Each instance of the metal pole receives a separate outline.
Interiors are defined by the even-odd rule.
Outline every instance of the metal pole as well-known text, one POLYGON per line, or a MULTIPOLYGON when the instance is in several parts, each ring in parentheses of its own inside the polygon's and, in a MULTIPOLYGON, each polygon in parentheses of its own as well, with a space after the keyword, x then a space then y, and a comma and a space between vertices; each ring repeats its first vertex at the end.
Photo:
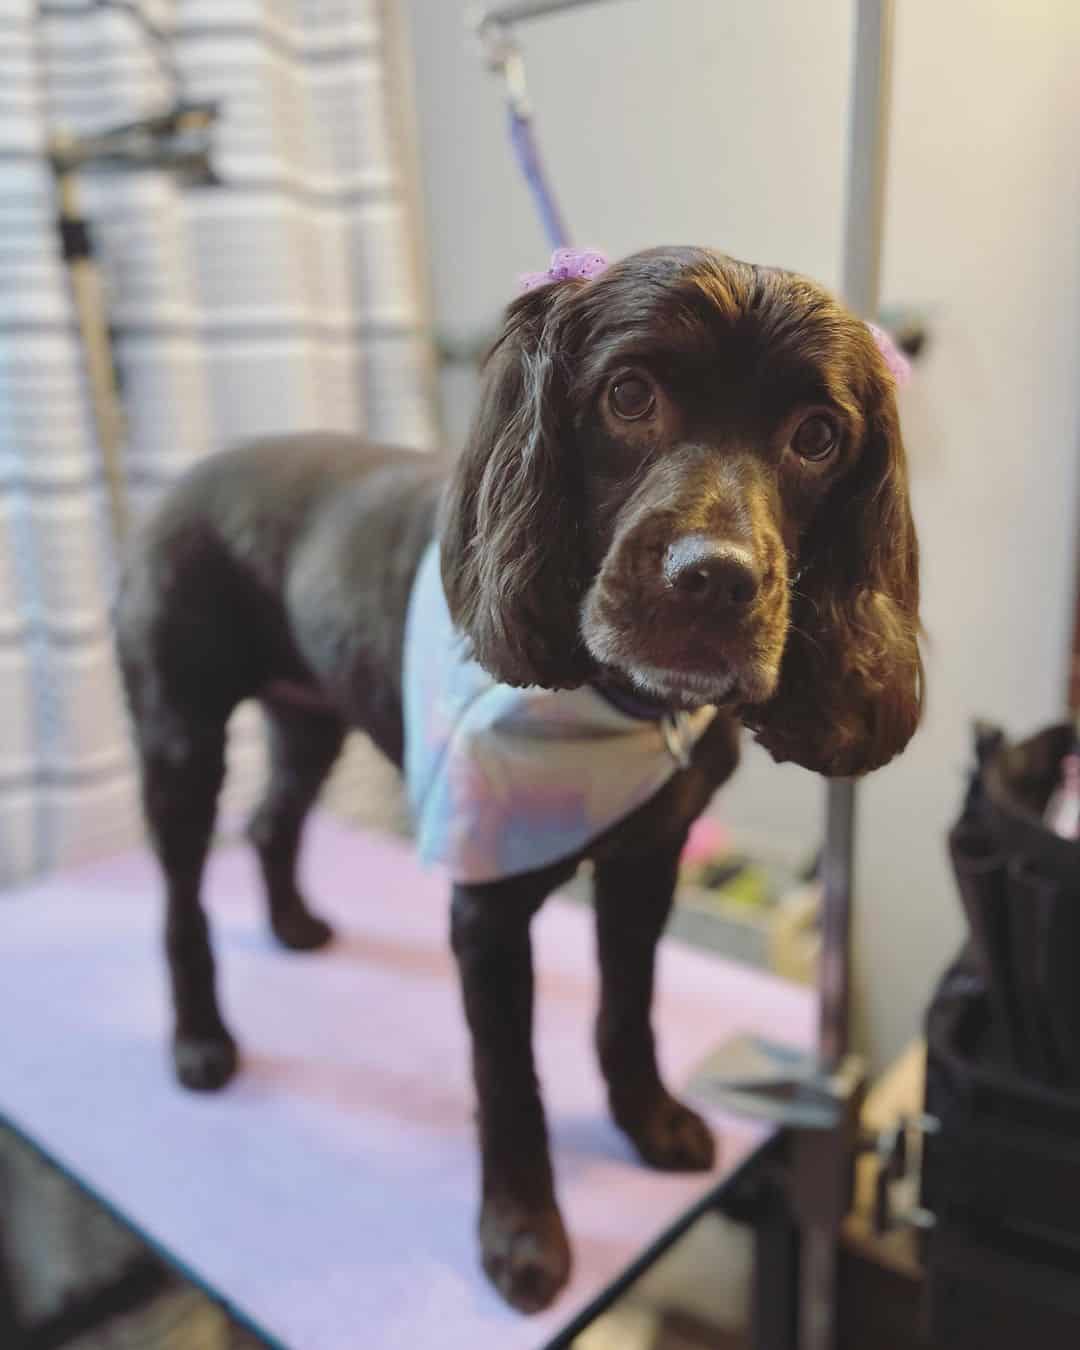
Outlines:
MULTIPOLYGON (((842 289, 847 305, 867 319, 876 318, 879 303, 893 27, 893 0, 857 0, 842 289)), ((848 1203, 861 1091, 853 1089, 833 1131, 796 1137, 793 1147, 796 1186, 808 1200, 800 1238, 798 1350, 835 1350, 838 1340, 838 1247, 840 1227, 848 1203), (814 1197, 815 1179, 828 1189, 814 1197)), ((822 953, 819 986, 818 1054, 822 1073, 836 1074, 848 1053, 851 995, 852 902, 855 855, 856 788, 850 779, 828 783, 823 876, 822 953)))
POLYGON ((893 52, 894 0, 856 0, 856 23, 849 149, 849 163, 842 287, 846 303, 866 318, 875 318, 879 304, 889 120, 893 52))
POLYGON ((822 936, 819 972, 819 1006, 818 1055, 823 1073, 832 1072, 848 1053, 851 997, 853 877, 855 855, 856 791, 852 780, 833 780, 826 787, 826 835, 822 863, 822 936))
POLYGON ((124 468, 124 449, 127 431, 112 352, 102 278, 94 258, 86 225, 80 210, 74 170, 58 170, 56 175, 59 215, 64 236, 63 245, 81 339, 91 404, 100 452, 110 518, 115 543, 122 546, 127 534, 129 511, 124 468))
MULTIPOLYGON (((129 512, 124 466, 127 429, 112 350, 104 283, 94 255, 90 231, 80 208, 77 174, 83 169, 98 168, 114 171, 163 170, 182 175, 191 183, 211 184, 217 181, 209 161, 209 135, 218 115, 217 104, 205 102, 179 102, 163 112, 83 137, 58 132, 49 140, 49 158, 56 182, 57 214, 63 254, 71 284, 115 543, 122 546, 127 531, 129 512)), ((157 43, 160 35, 152 27, 147 29, 157 43)))
POLYGON ((467 15, 467 22, 477 30, 486 24, 507 25, 597 3, 601 0, 518 0, 516 2, 488 7, 481 5, 471 7, 467 15))
MULTIPOLYGON (((854 311, 869 319, 876 317, 879 305, 893 37, 893 0, 857 0, 849 142, 849 162, 842 283, 843 298, 854 311)), ((853 890, 856 792, 854 782, 839 780, 828 784, 823 872, 823 941, 819 1014, 819 1052, 824 1068, 834 1070, 848 1050, 851 993, 852 897, 853 890)))

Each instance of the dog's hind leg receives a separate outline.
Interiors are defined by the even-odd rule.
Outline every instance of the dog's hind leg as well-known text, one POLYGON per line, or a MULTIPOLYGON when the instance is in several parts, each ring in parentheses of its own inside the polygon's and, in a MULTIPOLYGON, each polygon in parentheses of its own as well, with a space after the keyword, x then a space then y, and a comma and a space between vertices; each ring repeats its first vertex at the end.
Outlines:
POLYGON ((271 929, 281 944, 293 950, 310 950, 324 945, 332 936, 332 928, 310 911, 298 887, 296 873, 303 826, 307 814, 341 750, 346 728, 336 715, 290 705, 285 700, 265 699, 263 704, 269 740, 270 776, 265 794, 247 829, 258 857, 266 893, 271 929))
POLYGON ((224 774, 225 719, 211 721, 159 706, 149 710, 133 697, 132 704, 142 775, 143 802, 151 839, 164 873, 166 896, 166 948, 174 1008, 173 1062, 178 1080, 191 1089, 210 1090, 222 1087, 236 1069, 236 1046, 222 1019, 215 990, 215 972, 207 920, 200 898, 202 876, 216 816, 217 800, 224 774))

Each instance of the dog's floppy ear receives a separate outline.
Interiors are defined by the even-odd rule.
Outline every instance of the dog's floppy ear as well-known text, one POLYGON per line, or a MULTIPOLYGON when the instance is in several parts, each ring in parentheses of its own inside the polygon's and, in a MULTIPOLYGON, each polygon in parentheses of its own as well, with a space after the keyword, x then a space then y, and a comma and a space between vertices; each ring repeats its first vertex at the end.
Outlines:
POLYGON ((920 654, 918 549, 908 496, 906 460, 900 433, 893 383, 877 351, 867 351, 866 424, 863 451, 850 479, 840 482, 821 508, 800 553, 803 570, 793 586, 791 626, 775 697, 747 718, 761 743, 779 760, 790 760, 828 776, 857 776, 884 765, 904 748, 918 725, 923 699, 923 668, 920 654))
POLYGON ((517 686, 575 687, 587 679, 589 664, 579 632, 579 612, 583 589, 580 534, 582 490, 581 467, 574 457, 566 400, 565 342, 574 296, 581 283, 545 285, 520 297, 508 309, 503 330, 487 359, 478 409, 463 454, 455 468, 444 504, 441 526, 442 577, 451 615, 480 663, 501 682, 517 686))

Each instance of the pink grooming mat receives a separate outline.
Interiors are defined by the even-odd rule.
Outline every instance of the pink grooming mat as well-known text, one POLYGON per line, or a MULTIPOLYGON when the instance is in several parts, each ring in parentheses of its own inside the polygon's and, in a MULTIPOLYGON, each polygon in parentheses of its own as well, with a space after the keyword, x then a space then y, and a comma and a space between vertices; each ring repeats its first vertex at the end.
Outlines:
MULTIPOLYGON (((421 870, 403 842, 355 831, 322 817, 311 820, 304 868, 314 906, 337 925, 338 943, 323 953, 296 956, 273 948, 265 930, 252 857, 243 846, 218 851, 206 880, 225 1016, 242 1049, 242 1074, 221 1094, 197 1097, 174 1086, 166 1060, 167 1015, 158 876, 149 854, 133 852, 8 894, 2 912, 0 1111, 257 1330, 295 1350, 519 1350, 535 1350, 550 1340, 741 1161, 761 1136, 760 1128, 717 1116, 721 1161, 713 1176, 673 1176, 646 1171, 608 1121, 590 1041, 596 994, 591 915, 561 899, 547 904, 533 925, 538 973, 536 1046, 552 1134, 558 1189, 574 1249, 573 1281, 551 1311, 526 1319, 503 1306, 478 1269, 474 1237, 477 1176, 466 1034, 449 950, 446 886, 440 876, 421 870)), ((658 1041, 671 1085, 678 1090, 708 1051, 732 1033, 749 1031, 806 1046, 812 1033, 813 1002, 803 990, 668 941, 662 947, 657 1008, 658 1041)))

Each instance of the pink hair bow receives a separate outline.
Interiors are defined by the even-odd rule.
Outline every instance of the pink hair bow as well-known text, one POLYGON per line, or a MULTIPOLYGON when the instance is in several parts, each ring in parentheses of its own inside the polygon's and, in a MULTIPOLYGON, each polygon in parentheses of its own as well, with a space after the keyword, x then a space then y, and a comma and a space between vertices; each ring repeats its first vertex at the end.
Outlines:
POLYGON ((867 322, 867 326, 887 366, 898 385, 903 386, 909 382, 912 372, 911 362, 899 348, 887 332, 874 323, 867 322))
POLYGON ((608 267, 608 258, 596 250, 581 250, 570 248, 559 248, 553 253, 549 267, 545 272, 523 274, 520 279, 522 290, 529 291, 554 282, 573 279, 590 280, 601 274, 608 267))

